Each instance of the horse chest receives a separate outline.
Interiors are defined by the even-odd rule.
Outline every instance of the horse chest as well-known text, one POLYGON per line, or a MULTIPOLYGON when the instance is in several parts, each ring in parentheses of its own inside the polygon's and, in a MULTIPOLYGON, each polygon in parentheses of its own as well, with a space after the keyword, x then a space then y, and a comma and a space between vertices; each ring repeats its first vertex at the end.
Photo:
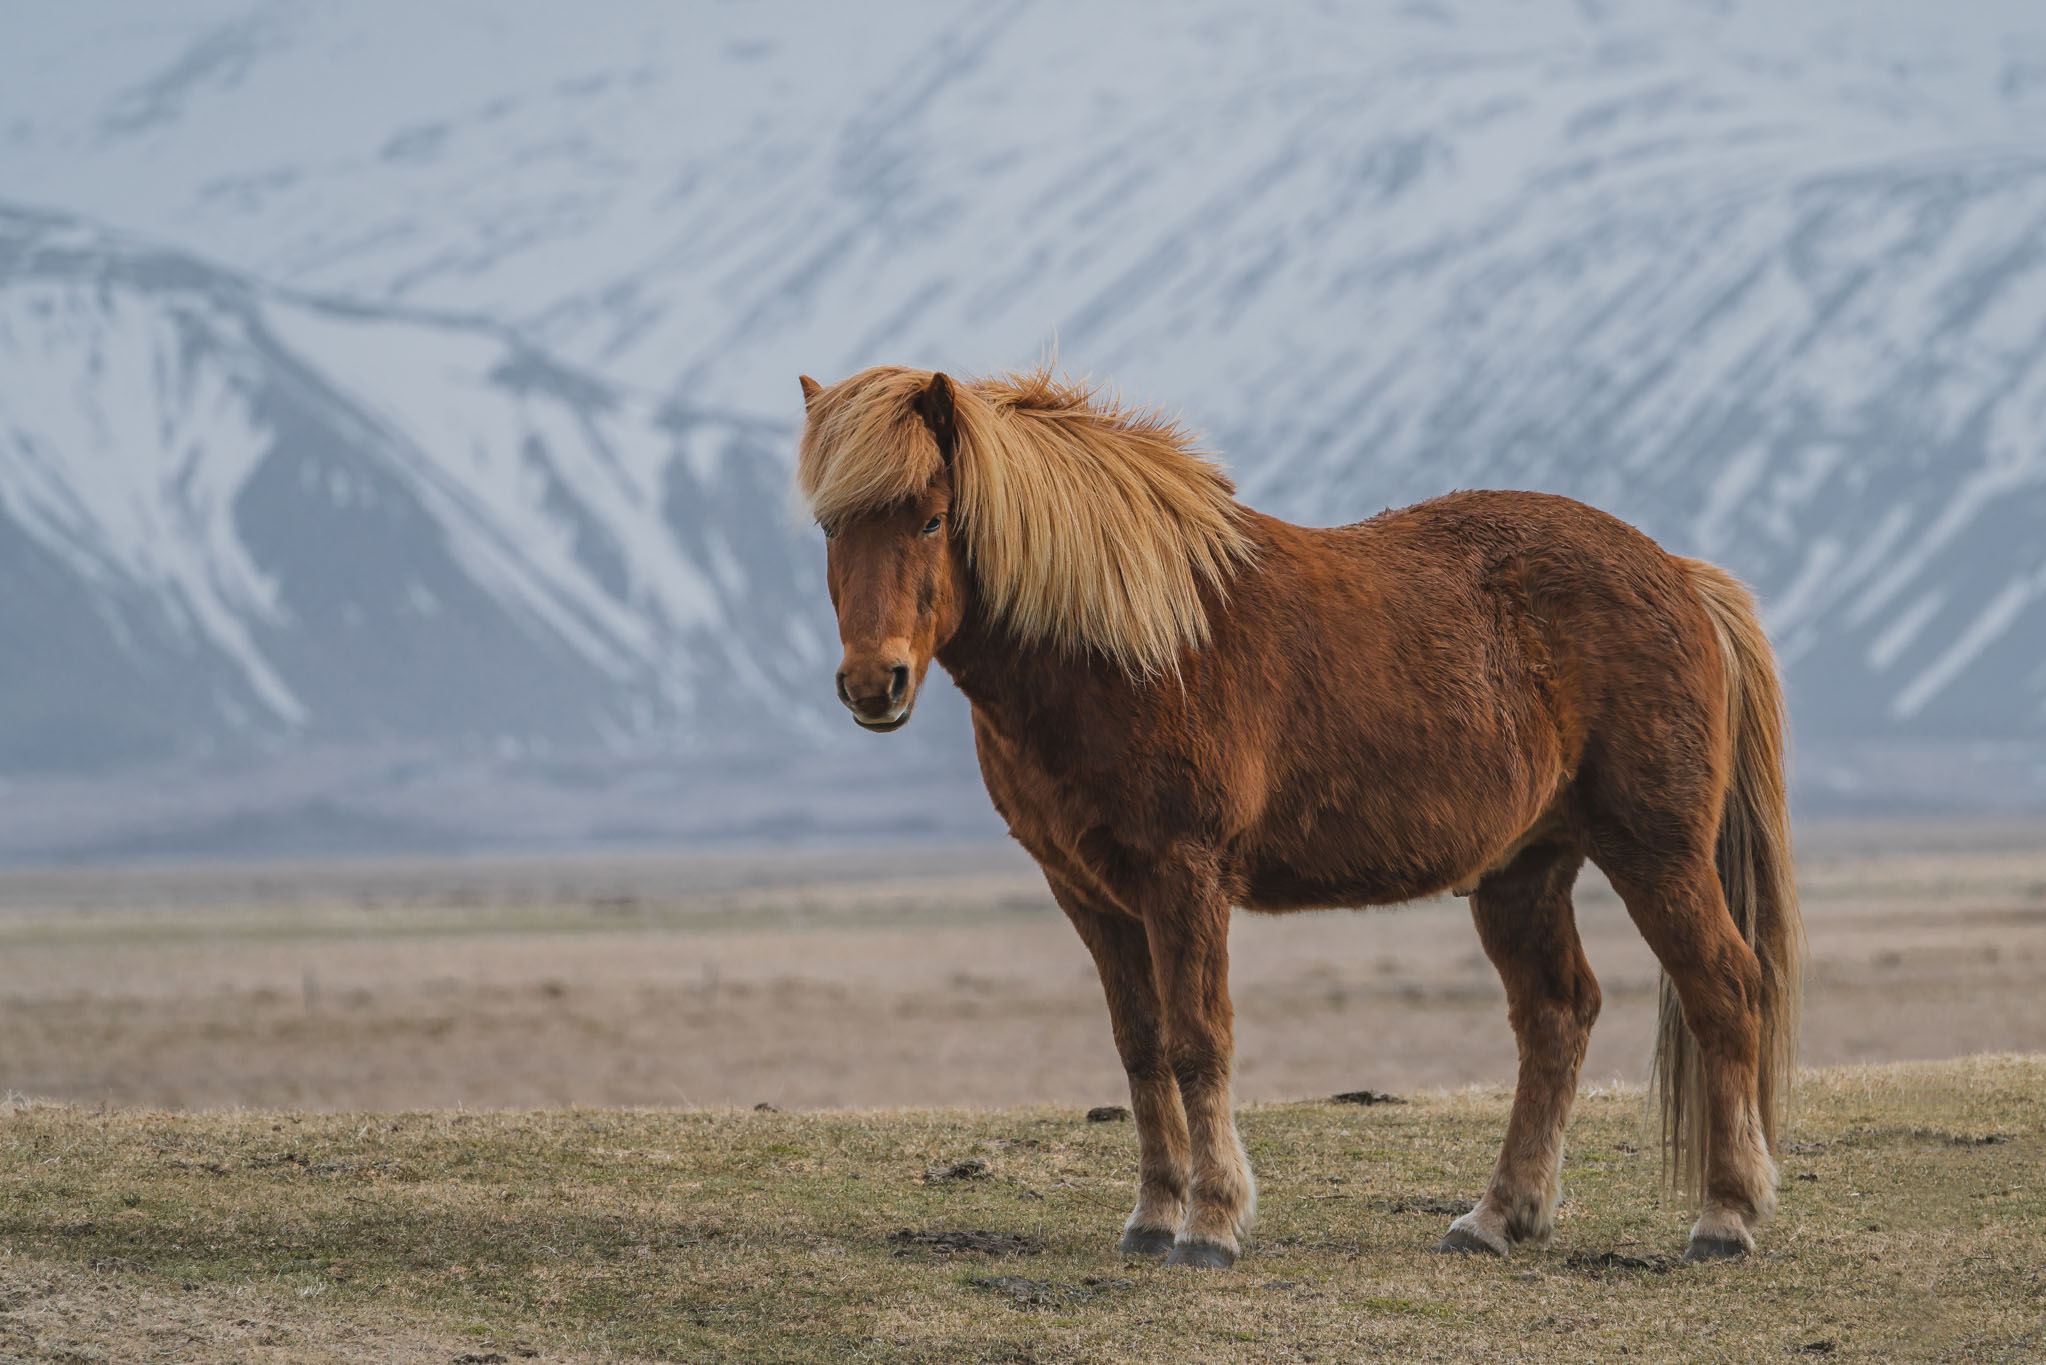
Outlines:
POLYGON ((1024 826, 1050 834, 1066 845, 1088 830, 1146 822, 1141 813, 1156 809, 1156 800, 1113 763, 1065 761, 996 738, 976 727, 983 777, 995 806, 1021 838, 1024 826))

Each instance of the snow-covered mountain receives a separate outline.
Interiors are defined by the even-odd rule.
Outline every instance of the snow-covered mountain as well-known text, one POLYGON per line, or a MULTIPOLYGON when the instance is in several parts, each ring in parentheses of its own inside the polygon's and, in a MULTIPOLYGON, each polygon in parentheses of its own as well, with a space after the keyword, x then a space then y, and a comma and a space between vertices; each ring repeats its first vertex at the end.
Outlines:
POLYGON ((1209 429, 1254 502, 1302 520, 1337 522, 1458 485, 1538 486, 1585 496, 1756 582, 1787 660, 1810 790, 1889 771, 1878 799, 1908 799, 1922 745, 1995 762, 1998 801, 2046 801, 2046 10, 2025 0, 1931 7, 1913 0, 1484 0, 1276 7, 1256 3, 679 6, 618 0, 530 12, 483 0, 436 4, 101 0, 0 15, 0 195, 20 204, 0 233, 0 553, 50 587, 0 593, 8 638, 59 643, 0 684, 0 764, 105 762, 257 737, 273 748, 370 740, 687 754, 840 743, 818 681, 831 653, 810 544, 788 528, 783 491, 799 370, 830 378, 883 359, 971 370, 1031 361, 1047 349, 1209 429))
POLYGON ((182 254, 139 246, 61 217, 0 209, 0 637, 12 642, 0 678, 0 765, 7 771, 93 767, 286 744, 443 740, 458 748, 675 747, 789 720, 780 696, 824 659, 813 559, 787 518, 782 428, 631 394, 556 365, 500 329, 376 309, 350 309, 298 300, 182 254))

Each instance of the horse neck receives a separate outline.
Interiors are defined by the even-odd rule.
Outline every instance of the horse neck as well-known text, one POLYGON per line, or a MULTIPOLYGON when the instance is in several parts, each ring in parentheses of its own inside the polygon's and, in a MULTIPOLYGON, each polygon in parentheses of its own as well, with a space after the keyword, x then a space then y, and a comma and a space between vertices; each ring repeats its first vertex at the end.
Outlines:
POLYGON ((1060 731, 1059 716, 1111 704, 1112 693, 1129 690, 1127 680, 1108 663, 1093 656, 1081 658, 1045 645, 1024 642, 971 603, 958 630, 934 656, 982 718, 1013 740, 1028 742, 1030 735, 1060 731))

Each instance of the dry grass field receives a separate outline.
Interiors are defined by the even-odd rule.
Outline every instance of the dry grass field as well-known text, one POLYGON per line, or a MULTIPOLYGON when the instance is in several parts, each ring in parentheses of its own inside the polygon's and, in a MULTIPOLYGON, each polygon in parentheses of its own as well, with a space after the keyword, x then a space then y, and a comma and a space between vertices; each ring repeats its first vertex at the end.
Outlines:
POLYGON ((1746 1264, 1676 1267, 1688 1222, 1680 1201, 1660 1196, 1640 1091, 1655 972, 1620 905, 1594 877, 1580 887, 1580 920, 1607 997, 1571 1138, 1558 1243, 1500 1264, 1427 1256, 1450 1216, 1480 1191, 1501 1131, 1514 1058, 1500 990, 1457 901, 1368 913, 1238 919, 1233 940, 1244 1133, 1264 1186, 1261 1229, 1238 1269, 1204 1278, 1122 1260, 1113 1249, 1136 1164, 1130 1125, 1082 1117, 1124 1093, 1090 963, 1021 856, 1004 849, 0 871, 0 1088, 14 1096, 0 1114, 0 1362, 690 1360, 1489 1360, 2046 1359, 2046 1056, 2046 1039, 2046 832, 2037 825, 1917 824, 1806 830, 1801 870, 1815 958, 1804 1057, 1812 1066, 1785 1159, 1784 1211, 1746 1264), (1359 1109, 1321 1098, 1364 1087, 1400 1092, 1408 1103, 1359 1109), (986 1164, 967 1179, 925 1179, 962 1160, 986 1164))
POLYGON ((1241 1123, 1264 1187, 1261 1229, 1236 1269, 1202 1274, 1121 1259, 1113 1245, 1135 1170, 1131 1128, 1065 1107, 776 1113, 724 1110, 567 1110, 361 1114, 236 1111, 178 1114, 18 1104, 0 1122, 0 1359, 73 1362, 952 1361, 1504 1361, 2029 1360, 2046 1356, 2046 1059, 2007 1057, 1825 1071, 1808 1076, 1784 1167, 1783 1210, 1746 1262, 1678 1266, 1688 1219, 1675 1202, 1657 1203, 1657 1157, 1644 1138, 1638 1090, 1592 1090, 1574 1120, 1556 1245, 1501 1261, 1429 1255, 1451 1212, 1481 1189, 1505 1114, 1501 1090, 1438 1093, 1369 1108, 1323 1103, 1248 1106, 1241 1123))

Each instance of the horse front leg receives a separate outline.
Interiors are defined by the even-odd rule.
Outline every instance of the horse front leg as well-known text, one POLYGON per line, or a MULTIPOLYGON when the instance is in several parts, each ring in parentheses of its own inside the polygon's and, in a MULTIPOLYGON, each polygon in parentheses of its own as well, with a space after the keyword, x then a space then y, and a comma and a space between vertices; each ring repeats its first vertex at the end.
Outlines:
POLYGON ((1234 1264, 1255 1220, 1256 1193, 1253 1175, 1237 1131, 1232 1110, 1233 1010, 1228 988, 1228 908, 1211 867, 1161 868, 1145 894, 1142 908, 1165 1030, 1167 1054, 1185 1112, 1192 1159, 1192 1182, 1186 1211, 1167 1264, 1219 1269, 1234 1264))
POLYGON ((1102 909, 1063 879, 1048 873, 1050 888, 1095 960, 1107 1001, 1116 1046, 1126 1072, 1139 1144, 1139 1186, 1137 1202, 1126 1223, 1119 1249, 1125 1254, 1163 1256, 1171 1250, 1186 1210, 1190 1176, 1189 1133, 1178 1085, 1167 1060, 1149 944, 1143 923, 1116 908, 1102 909))

